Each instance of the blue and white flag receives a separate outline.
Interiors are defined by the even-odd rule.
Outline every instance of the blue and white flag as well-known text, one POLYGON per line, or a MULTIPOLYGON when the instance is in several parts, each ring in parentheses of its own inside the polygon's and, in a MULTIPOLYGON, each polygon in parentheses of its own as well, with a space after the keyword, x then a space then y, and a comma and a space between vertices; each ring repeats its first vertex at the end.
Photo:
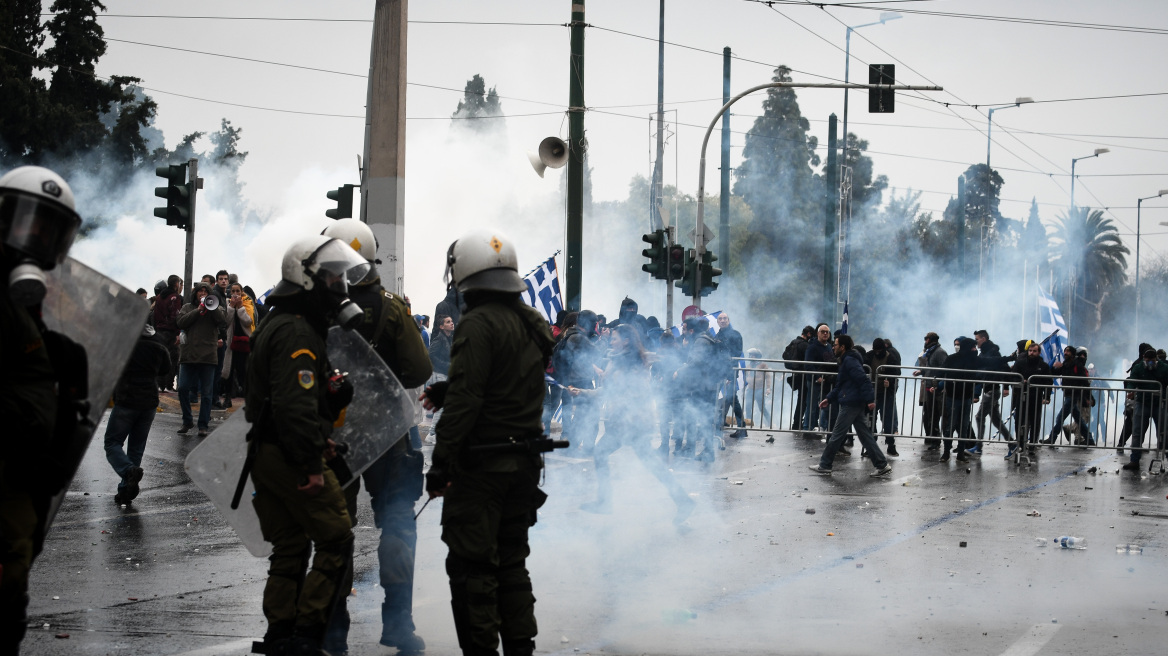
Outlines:
POLYGON ((845 306, 843 312, 842 318, 842 322, 839 334, 845 335, 848 334, 848 326, 849 318, 848 301, 845 301, 845 306))
POLYGON ((550 324, 554 324, 559 313, 563 311, 563 305, 555 258, 554 254, 540 266, 530 273, 524 280, 527 289, 523 294, 524 301, 539 312, 550 324))
POLYGON ((1069 337, 1064 319, 1055 300, 1039 287, 1038 293, 1039 329, 1039 334, 1057 333, 1048 338, 1042 346, 1043 357, 1047 364, 1053 366, 1055 362, 1062 361, 1064 348, 1069 344, 1069 337))

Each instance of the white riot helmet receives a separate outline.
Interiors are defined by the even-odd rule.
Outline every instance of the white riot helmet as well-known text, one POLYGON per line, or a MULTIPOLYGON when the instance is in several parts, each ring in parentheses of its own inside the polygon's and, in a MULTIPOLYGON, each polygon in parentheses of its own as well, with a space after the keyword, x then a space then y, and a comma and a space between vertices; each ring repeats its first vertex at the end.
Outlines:
POLYGON ((269 296, 287 296, 303 291, 318 291, 329 299, 328 306, 332 318, 339 325, 350 330, 363 319, 363 311, 348 298, 348 286, 362 280, 372 266, 344 242, 322 235, 317 235, 301 239, 293 243, 284 254, 281 269, 282 278, 269 296))
POLYGON ((519 277, 516 252, 512 242, 502 234, 493 231, 480 230, 471 232, 452 243, 448 251, 445 281, 455 286, 460 293, 479 290, 522 293, 527 287, 519 277))
POLYGON ((359 219, 351 218, 344 218, 332 222, 322 231, 322 235, 340 240, 351 247, 371 265, 369 271, 362 282, 367 283, 372 282, 379 277, 375 268, 377 241, 370 227, 359 219))
POLYGON ((0 240, 8 265, 13 267, 9 275, 9 294, 14 301, 26 306, 39 304, 45 295, 45 270, 50 270, 65 259, 81 223, 81 217, 76 213, 73 194, 65 180, 51 170, 36 166, 25 166, 14 169, 0 178, 0 240))

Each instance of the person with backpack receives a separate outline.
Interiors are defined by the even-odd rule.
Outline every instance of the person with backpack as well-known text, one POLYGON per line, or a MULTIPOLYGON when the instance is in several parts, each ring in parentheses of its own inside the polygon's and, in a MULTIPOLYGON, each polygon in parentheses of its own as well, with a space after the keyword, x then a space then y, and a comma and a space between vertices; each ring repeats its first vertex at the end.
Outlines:
MULTIPOLYGON (((801 334, 792 340, 783 351, 781 357, 785 361, 787 369, 793 372, 803 371, 802 364, 810 341, 815 335, 815 328, 807 324, 802 330, 801 334)), ((801 429, 805 409, 804 390, 804 375, 797 373, 792 373, 787 376, 787 385, 792 389, 795 401, 793 405, 791 428, 795 432, 801 429)))

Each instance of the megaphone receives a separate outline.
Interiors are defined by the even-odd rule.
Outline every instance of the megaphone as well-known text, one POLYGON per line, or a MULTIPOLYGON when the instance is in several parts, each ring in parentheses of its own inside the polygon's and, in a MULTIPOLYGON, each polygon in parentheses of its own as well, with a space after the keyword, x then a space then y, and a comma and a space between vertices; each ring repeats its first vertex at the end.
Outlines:
POLYGON ((535 172, 543 179, 546 168, 558 169, 566 164, 568 157, 568 144, 557 137, 549 137, 540 142, 537 154, 528 152, 528 158, 535 172))
POLYGON ((215 311, 219 305, 219 301, 217 296, 213 295, 209 295, 204 298, 203 302, 203 306, 209 311, 215 311))

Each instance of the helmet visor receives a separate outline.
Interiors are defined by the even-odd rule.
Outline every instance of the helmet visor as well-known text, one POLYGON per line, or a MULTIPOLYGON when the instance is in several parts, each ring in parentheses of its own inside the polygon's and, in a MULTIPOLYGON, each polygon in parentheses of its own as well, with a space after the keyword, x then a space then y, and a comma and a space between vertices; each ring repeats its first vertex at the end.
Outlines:
POLYGON ((64 260, 81 223, 80 216, 61 205, 40 199, 32 195, 17 193, 0 194, 0 240, 6 249, 12 249, 34 259, 43 269, 51 269, 64 260))
POLYGON ((308 271, 332 291, 347 295, 347 286, 361 281, 369 271, 371 264, 363 258, 352 248, 340 240, 334 239, 323 245, 313 253, 307 264, 308 271))

